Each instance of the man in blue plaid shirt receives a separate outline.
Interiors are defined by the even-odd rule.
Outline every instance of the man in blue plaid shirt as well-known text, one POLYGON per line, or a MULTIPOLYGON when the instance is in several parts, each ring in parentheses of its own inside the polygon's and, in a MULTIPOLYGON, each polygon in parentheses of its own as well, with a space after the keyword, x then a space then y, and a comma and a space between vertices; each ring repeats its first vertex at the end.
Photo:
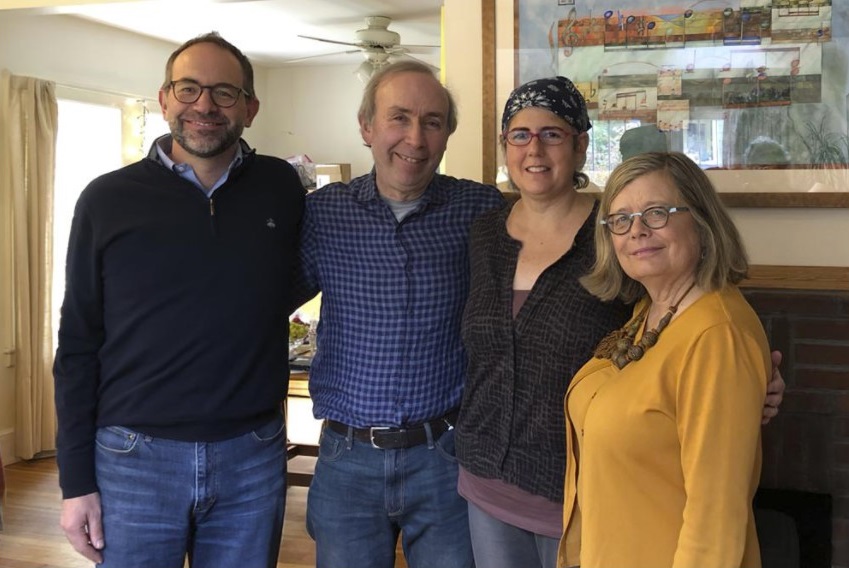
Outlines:
POLYGON ((457 122, 454 100, 425 64, 406 60, 380 69, 367 84, 358 116, 363 140, 372 151, 375 165, 371 173, 344 184, 331 184, 308 195, 301 236, 300 301, 322 292, 321 316, 317 332, 317 351, 310 370, 310 390, 316 417, 325 419, 318 459, 308 499, 307 526, 316 543, 318 568, 393 568, 399 533, 409 567, 465 568, 473 566, 466 503, 456 491, 458 469, 454 453, 454 427, 464 385, 466 361, 460 335, 460 322, 469 287, 467 247, 469 225, 479 214, 504 204, 500 192, 489 186, 435 174, 457 122))

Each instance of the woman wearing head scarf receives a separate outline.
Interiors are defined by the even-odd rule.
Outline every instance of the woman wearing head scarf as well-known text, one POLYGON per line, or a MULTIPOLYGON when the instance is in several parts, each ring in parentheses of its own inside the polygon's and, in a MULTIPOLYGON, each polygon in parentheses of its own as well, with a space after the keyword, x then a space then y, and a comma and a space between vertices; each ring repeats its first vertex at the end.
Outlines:
MULTIPOLYGON (((562 403, 570 378, 591 356, 596 345, 612 329, 621 327, 632 310, 617 298, 604 303, 590 294, 578 280, 595 264, 593 233, 598 204, 592 195, 577 191, 589 185, 587 176, 580 171, 585 162, 591 124, 583 97, 568 78, 556 77, 532 81, 517 88, 508 99, 502 118, 501 143, 512 185, 518 190, 520 199, 477 219, 470 233, 471 288, 462 324, 463 338, 470 362, 456 438, 460 471, 458 490, 469 502, 469 520, 477 568, 554 568, 563 527, 564 477, 567 447, 562 403)), ((776 406, 785 383, 779 377, 773 386, 779 394, 768 402, 776 406)))
POLYGON ((555 564, 559 539, 562 533, 563 474, 566 466, 562 401, 569 378, 591 355, 593 348, 606 333, 624 323, 630 311, 621 301, 599 302, 577 281, 594 263, 593 226, 597 204, 593 196, 576 191, 589 183, 581 169, 585 163, 590 123, 582 96, 567 78, 557 77, 529 82, 513 91, 503 113, 501 141, 511 181, 522 198, 477 220, 471 231, 470 246, 472 280, 462 328, 470 363, 457 436, 457 455, 461 465, 459 491, 468 501, 475 561, 479 568, 514 567, 551 567, 555 564))
POLYGON ((741 238, 705 173, 682 153, 646 153, 626 160, 612 172, 600 205, 596 233, 597 263, 583 282, 602 300, 636 301, 633 319, 601 341, 593 357, 573 378, 566 397, 568 450, 564 518, 567 523, 559 565, 598 568, 625 566, 633 568, 760 568, 760 559, 752 505, 761 470, 760 435, 761 410, 770 363, 766 336, 757 315, 736 286, 745 276, 748 266, 741 238))

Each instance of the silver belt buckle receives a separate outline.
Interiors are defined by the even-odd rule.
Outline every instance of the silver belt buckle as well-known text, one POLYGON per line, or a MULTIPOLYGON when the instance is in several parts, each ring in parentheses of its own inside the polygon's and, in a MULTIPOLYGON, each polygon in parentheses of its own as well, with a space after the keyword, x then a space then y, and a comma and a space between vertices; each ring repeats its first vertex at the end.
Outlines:
POLYGON ((369 436, 372 447, 376 449, 384 449, 375 444, 374 435, 375 437, 375 431, 382 431, 389 430, 391 427, 370 427, 370 436, 369 436))

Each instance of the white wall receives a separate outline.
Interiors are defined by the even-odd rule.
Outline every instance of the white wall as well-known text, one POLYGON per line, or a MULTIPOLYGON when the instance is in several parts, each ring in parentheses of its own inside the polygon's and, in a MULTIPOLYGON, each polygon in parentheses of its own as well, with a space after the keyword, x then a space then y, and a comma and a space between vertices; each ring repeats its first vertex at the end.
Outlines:
POLYGON ((68 16, 27 14, 14 11, 0 11, 0 65, 15 74, 33 76, 66 84, 89 87, 156 99, 157 91, 164 77, 164 62, 177 45, 122 32, 97 24, 68 16))
MULTIPOLYGON (((119 30, 70 16, 58 15, 44 15, 5 10, 0 12, 0 66, 9 69, 13 74, 31 76, 54 81, 59 84, 113 92, 156 101, 159 87, 164 79, 165 61, 178 45, 119 30)), ((248 142, 263 152, 266 144, 265 127, 261 118, 243 135, 248 142)), ((266 77, 264 67, 255 66, 255 88, 262 101, 265 93, 266 77)), ((158 104, 152 104, 152 110, 158 112, 158 104)))
MULTIPOLYGON (((743 237, 753 264, 804 266, 849 266, 849 209, 756 209, 738 208, 732 210, 732 215, 743 237)), ((459 129, 449 143, 446 159, 446 172, 454 176, 480 179, 482 175, 481 100, 479 94, 482 88, 480 27, 481 15, 481 3, 467 0, 445 0, 445 40, 443 48, 448 55, 447 83, 463 102, 459 129), (463 62, 450 54, 463 54, 463 62)), ((496 98, 499 119, 502 107, 512 87, 512 64, 513 0, 496 0, 497 53, 499 61, 496 98)))
POLYGON ((267 94, 261 105, 261 118, 267 130, 265 152, 285 157, 295 154, 307 154, 315 163, 351 163, 353 177, 369 173, 373 163, 370 151, 363 144, 356 117, 363 89, 363 85, 354 73, 361 60, 355 56, 351 56, 349 65, 273 68, 267 70, 267 94))

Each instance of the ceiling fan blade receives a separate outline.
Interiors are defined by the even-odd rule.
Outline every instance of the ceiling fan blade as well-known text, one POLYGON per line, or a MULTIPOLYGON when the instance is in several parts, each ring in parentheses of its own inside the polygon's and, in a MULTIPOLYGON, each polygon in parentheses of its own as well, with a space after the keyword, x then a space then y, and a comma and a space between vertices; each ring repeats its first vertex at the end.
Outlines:
POLYGON ((408 44, 404 43, 406 44, 401 44, 400 47, 402 47, 410 49, 437 49, 441 47, 440 45, 422 45, 408 44))
POLYGON ((404 45, 399 46, 404 49, 406 53, 418 54, 425 55, 432 55, 435 53, 437 53, 440 48, 439 46, 429 47, 418 46, 404 45))
POLYGON ((342 45, 346 45, 356 47, 360 47, 360 45, 356 43, 338 41, 315 37, 300 35, 296 36, 298 37, 327 43, 342 45))
POLYGON ((432 48, 423 48, 422 46, 400 45, 394 45, 396 46, 386 47, 385 51, 390 54, 411 54, 430 55, 434 55, 436 49, 432 48))
POLYGON ((281 63, 285 64, 290 63, 295 63, 303 61, 317 58, 333 56, 338 55, 343 55, 357 53, 361 51, 358 49, 344 51, 308 56, 282 61, 281 63))

